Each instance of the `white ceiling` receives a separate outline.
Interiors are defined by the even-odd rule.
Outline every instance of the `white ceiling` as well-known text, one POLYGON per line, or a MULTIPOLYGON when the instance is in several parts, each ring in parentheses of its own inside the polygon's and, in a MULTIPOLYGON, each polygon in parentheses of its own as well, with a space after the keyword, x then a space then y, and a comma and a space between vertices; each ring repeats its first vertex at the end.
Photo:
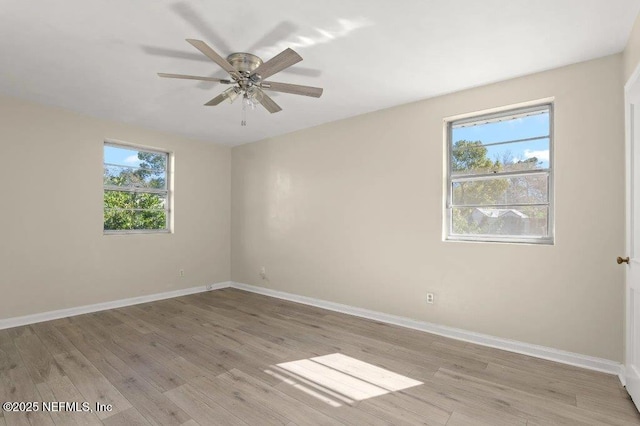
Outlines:
POLYGON ((335 120, 467 88, 620 52, 624 47, 640 7, 639 0, 350 0, 245 0, 240 2, 205 0, 72 0, 56 1, 0 0, 0 92, 97 116, 230 145, 254 141, 335 120), (241 102, 210 107, 202 106, 226 87, 211 83, 158 78, 156 72, 225 77, 218 67, 185 41, 186 37, 204 40, 222 55, 248 50, 266 60, 290 46, 305 60, 269 80, 324 87, 321 99, 285 94, 273 96, 284 111, 271 115, 263 109, 248 112, 248 127, 241 127, 241 102))

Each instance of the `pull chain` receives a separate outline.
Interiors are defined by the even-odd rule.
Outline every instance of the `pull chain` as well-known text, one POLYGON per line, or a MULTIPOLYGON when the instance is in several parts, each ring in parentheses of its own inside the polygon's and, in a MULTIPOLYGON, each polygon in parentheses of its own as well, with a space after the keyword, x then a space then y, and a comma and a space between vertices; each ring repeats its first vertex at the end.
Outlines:
POLYGON ((247 100, 247 95, 245 94, 242 101, 242 115, 241 126, 246 126, 246 108, 247 100))

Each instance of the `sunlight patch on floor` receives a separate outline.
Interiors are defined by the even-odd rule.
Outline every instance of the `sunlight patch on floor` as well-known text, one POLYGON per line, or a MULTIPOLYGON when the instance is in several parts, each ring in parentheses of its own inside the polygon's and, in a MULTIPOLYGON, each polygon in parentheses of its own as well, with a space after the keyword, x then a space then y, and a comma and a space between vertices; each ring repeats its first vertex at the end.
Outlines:
POLYGON ((355 402, 408 388, 422 384, 421 382, 345 355, 338 353, 278 364, 274 367, 274 371, 265 369, 265 372, 300 390, 333 406, 339 406, 343 403, 351 404, 355 402))

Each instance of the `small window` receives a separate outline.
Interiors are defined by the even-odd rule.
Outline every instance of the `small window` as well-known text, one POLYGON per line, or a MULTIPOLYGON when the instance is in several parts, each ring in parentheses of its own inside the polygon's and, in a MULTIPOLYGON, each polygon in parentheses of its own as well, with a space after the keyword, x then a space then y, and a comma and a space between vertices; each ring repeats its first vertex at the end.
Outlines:
POLYGON ((104 142, 104 174, 103 178, 104 188, 104 233, 122 233, 165 232, 169 231, 169 205, 168 174, 169 153, 104 142))
POLYGON ((483 115, 449 122, 447 132, 448 139, 447 160, 448 170, 446 217, 446 240, 461 240, 534 243, 553 244, 552 145, 552 104, 546 104, 533 107, 522 108, 494 114, 483 115))

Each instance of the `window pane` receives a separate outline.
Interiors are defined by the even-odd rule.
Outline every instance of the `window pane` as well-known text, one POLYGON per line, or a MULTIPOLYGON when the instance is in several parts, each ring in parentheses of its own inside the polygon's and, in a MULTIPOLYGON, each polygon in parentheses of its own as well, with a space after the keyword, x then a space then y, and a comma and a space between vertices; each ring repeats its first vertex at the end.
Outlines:
POLYGON ((140 167, 142 168, 164 173, 166 169, 166 165, 167 155, 165 154, 140 151, 138 153, 138 157, 140 160, 140 167))
POLYGON ((104 230, 159 230, 166 229, 166 211, 162 210, 120 210, 104 209, 104 230))
POLYGON ((466 205, 500 205, 523 204, 539 204, 548 202, 548 176, 545 172, 541 174, 492 178, 479 180, 455 181, 452 185, 452 204, 457 206, 466 205))
POLYGON ((550 134, 549 115, 549 110, 524 117, 511 118, 507 116, 500 121, 485 123, 486 121, 479 120, 473 124, 465 124, 461 126, 453 125, 452 132, 452 141, 465 140, 480 141, 484 144, 551 135, 550 134))
POLYGON ((457 176, 471 174, 495 173, 536 169, 549 169, 550 141, 547 137, 539 140, 509 143, 498 145, 484 146, 481 141, 456 140, 453 145, 451 155, 451 176, 457 176))
POLYGON ((149 210, 145 211, 133 211, 133 223, 134 229, 166 229, 166 211, 162 210, 149 210))
POLYGON ((105 187, 103 192, 104 212, 104 230, 166 230, 168 226, 168 181, 167 166, 168 154, 161 152, 153 152, 130 147, 104 144, 104 159, 103 182, 105 187))
POLYGON ((104 230, 122 230, 133 229, 133 212, 129 210, 111 210, 104 208, 104 230))
POLYGON ((144 169, 121 166, 105 165, 103 179, 104 185, 110 185, 126 187, 143 188, 166 189, 166 174, 164 171, 156 172, 144 169))
POLYGON ((160 210, 164 210, 166 205, 167 195, 165 194, 143 193, 135 193, 120 191, 114 191, 104 190, 104 207, 107 209, 139 209, 160 210))
POLYGON ((134 148, 127 148, 110 145, 104 145, 104 163, 132 167, 139 167, 149 169, 155 171, 162 171, 166 170, 166 163, 167 155, 163 153, 156 153, 137 150, 134 148))
POLYGON ((452 212, 452 235, 487 235, 533 237, 547 237, 548 211, 548 206, 527 206, 523 207, 491 208, 453 207, 452 212))
POLYGON ((530 241, 534 239, 550 237, 549 223, 553 223, 550 191, 551 155, 551 104, 515 109, 496 114, 479 115, 473 118, 454 121, 449 125, 449 176, 448 199, 450 203, 448 230, 451 237, 476 236, 478 240, 492 241, 492 237, 511 237, 509 241, 530 241))
POLYGON ((112 146, 110 145, 104 145, 104 161, 105 163, 121 165, 126 166, 131 166, 138 167, 140 162, 138 155, 138 151, 134 149, 130 149, 112 146))

